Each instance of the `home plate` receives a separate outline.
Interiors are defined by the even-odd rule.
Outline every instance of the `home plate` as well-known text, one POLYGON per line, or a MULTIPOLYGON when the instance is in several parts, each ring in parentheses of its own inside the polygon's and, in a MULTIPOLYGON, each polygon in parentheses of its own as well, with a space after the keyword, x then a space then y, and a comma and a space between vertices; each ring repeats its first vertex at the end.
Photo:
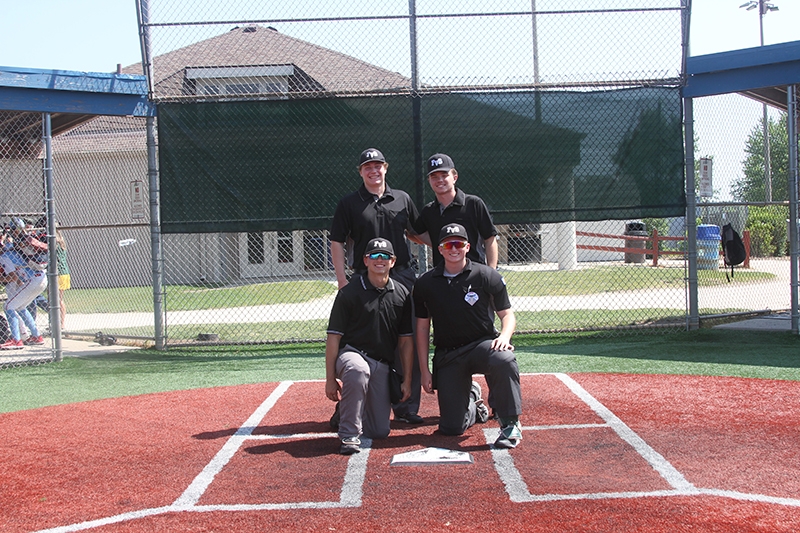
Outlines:
POLYGON ((473 464, 474 460, 470 453, 439 448, 431 447, 395 455, 391 460, 390 465, 416 465, 439 464, 473 464))

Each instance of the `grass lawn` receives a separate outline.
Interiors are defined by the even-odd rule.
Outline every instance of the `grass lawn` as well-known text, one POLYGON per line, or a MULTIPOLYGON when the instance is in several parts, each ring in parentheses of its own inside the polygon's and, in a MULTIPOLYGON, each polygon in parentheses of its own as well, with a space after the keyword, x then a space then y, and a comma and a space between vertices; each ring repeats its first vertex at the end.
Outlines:
MULTIPOLYGON (((547 332, 591 330, 661 325, 678 331, 686 327, 686 314, 684 309, 654 308, 638 309, 590 309, 568 310, 516 311, 517 331, 538 333, 547 332)), ((221 342, 239 343, 292 342, 312 339, 324 340, 327 320, 316 320, 269 322, 240 324, 234 323, 209 323, 185 325, 167 325, 167 346, 194 342, 200 333, 217 333, 221 342)), ((105 328, 103 333, 136 337, 153 337, 153 328, 149 327, 105 328)), ((739 312, 745 309, 700 309, 700 316, 739 312)))
MULTIPOLYGON (((601 266, 570 271, 520 271, 502 270, 511 296, 556 296, 589 294, 683 286, 686 273, 683 268, 655 268, 637 265, 633 266, 601 266)), ((172 285, 165 288, 165 308, 171 311, 213 309, 304 302, 332 295, 337 291, 332 283, 322 280, 276 282, 237 286, 198 286, 172 285)), ((148 286, 105 289, 71 289, 65 292, 65 302, 70 312, 86 314, 97 313, 153 312, 152 289, 148 286)), ((724 272, 700 270, 698 274, 699 286, 720 285, 726 283, 724 272)), ((737 284, 774 278, 772 274, 742 269, 736 272, 737 284)))
MULTIPOLYGON (((166 352, 138 350, 117 354, 80 358, 67 357, 60 363, 0 370, 0 413, 98 399, 176 390, 289 380, 324 379, 324 349, 322 343, 278 346, 232 346, 197 349, 173 349, 166 352)), ((702 329, 696 331, 654 335, 629 335, 618 337, 600 337, 593 335, 574 337, 536 335, 515 337, 516 353, 521 372, 564 372, 631 373, 730 376, 800 381, 800 337, 787 333, 702 329)))
MULTIPOLYGON (((638 266, 603 266, 565 271, 546 270, 518 271, 501 270, 511 296, 565 296, 659 288, 684 286, 686 274, 683 268, 657 268, 638 266)), ((727 281, 723 271, 698 270, 698 286, 724 285, 727 281)), ((736 272, 736 281, 743 283, 771 279, 776 276, 769 273, 741 269, 736 272)))
MULTIPOLYGON (((334 294, 337 290, 330 282, 318 280, 277 282, 227 287, 171 285, 165 288, 165 306, 169 311, 210 309, 304 302, 334 294)), ((65 292, 65 302, 70 313, 100 313, 153 312, 153 295, 151 286, 102 289, 71 289, 65 292)))

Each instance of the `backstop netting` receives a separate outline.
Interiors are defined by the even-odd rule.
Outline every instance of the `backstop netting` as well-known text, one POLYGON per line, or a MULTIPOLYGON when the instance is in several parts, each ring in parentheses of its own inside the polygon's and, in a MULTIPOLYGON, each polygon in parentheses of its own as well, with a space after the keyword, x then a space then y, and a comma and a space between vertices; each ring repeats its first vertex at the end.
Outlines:
MULTIPOLYGON (((171 345, 210 339, 225 342, 275 342, 322 339, 335 289, 328 233, 337 200, 362 184, 356 168, 360 151, 376 146, 387 156, 389 186, 407 191, 419 208, 435 198, 421 169, 425 158, 438 151, 451 155, 459 172, 458 187, 485 200, 499 232, 500 264, 513 297, 520 331, 564 331, 686 326, 684 261, 676 241, 661 240, 659 268, 653 269, 651 229, 685 215, 680 85, 683 9, 679 1, 615 2, 454 2, 301 2, 269 7, 218 2, 154 2, 140 3, 141 27, 153 100, 157 103, 162 230, 165 234, 167 333, 171 345), (655 299, 640 296, 643 290, 668 285, 674 290, 655 299)), ((413 245, 422 270, 430 267, 430 251, 413 245)), ((671 221, 662 238, 681 230, 671 221)))

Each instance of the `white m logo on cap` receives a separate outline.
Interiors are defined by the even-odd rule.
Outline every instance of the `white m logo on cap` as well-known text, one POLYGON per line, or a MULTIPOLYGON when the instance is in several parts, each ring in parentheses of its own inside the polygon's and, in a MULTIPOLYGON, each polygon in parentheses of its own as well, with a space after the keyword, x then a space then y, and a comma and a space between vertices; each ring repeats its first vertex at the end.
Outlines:
POLYGON ((443 163, 443 161, 441 158, 437 158, 439 159, 431 160, 431 166, 433 167, 444 164, 443 163))
POLYGON ((372 158, 377 157, 377 152, 371 151, 367 152, 367 158, 372 158))
POLYGON ((446 229, 447 233, 455 233, 459 231, 459 228, 455 226, 448 226, 446 229))
POLYGON ((375 244, 376 247, 382 248, 386 248, 387 246, 387 242, 385 241, 376 241, 375 244))

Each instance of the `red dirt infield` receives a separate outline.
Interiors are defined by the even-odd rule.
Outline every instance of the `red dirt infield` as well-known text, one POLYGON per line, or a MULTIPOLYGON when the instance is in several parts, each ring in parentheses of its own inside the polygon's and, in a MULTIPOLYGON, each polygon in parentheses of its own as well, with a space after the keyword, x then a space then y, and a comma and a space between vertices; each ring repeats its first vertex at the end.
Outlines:
POLYGON ((800 529, 800 382, 685 376, 589 374, 529 374, 523 376, 523 442, 514 450, 492 450, 497 423, 478 424, 461 437, 446 437, 435 432, 438 413, 434 396, 423 395, 421 427, 394 422, 389 439, 364 443, 361 453, 348 457, 338 456, 338 441, 327 424, 334 404, 325 398, 322 381, 270 383, 173 392, 103 400, 0 414, 2 460, 0 464, 0 532, 54 531, 135 532, 192 531, 485 531, 788 532, 800 529), (389 465, 394 455, 430 447, 469 452, 474 464, 389 465))

